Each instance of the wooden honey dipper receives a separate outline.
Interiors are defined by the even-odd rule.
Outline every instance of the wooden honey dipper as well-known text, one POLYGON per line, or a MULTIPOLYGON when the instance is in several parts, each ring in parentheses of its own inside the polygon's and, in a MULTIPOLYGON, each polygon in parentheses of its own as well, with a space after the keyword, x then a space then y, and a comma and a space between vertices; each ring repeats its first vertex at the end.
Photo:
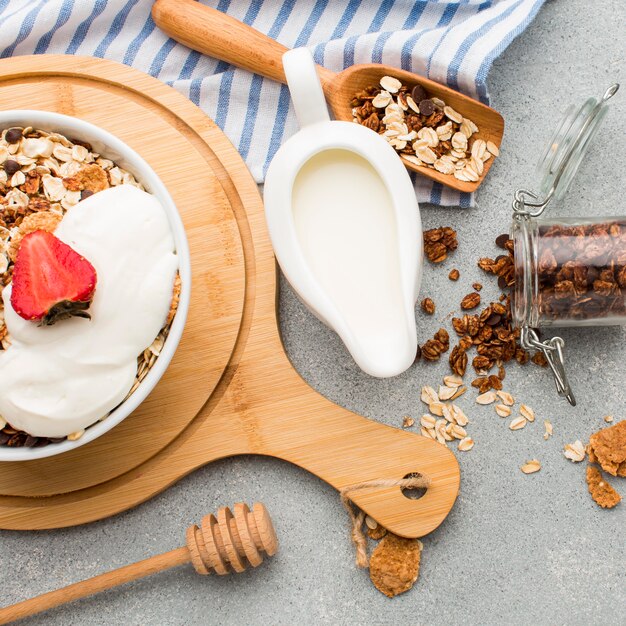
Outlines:
POLYGON ((49 609, 186 563, 191 562, 197 573, 207 575, 213 571, 220 576, 234 571, 239 574, 249 566, 256 567, 263 562, 263 553, 272 557, 278 549, 278 542, 270 516, 262 503, 254 503, 252 512, 245 503, 237 503, 233 508, 234 513, 227 507, 220 508, 216 515, 208 514, 202 519, 200 528, 194 524, 186 530, 186 545, 170 551, 73 584, 0 609, 0 625, 45 611, 49 609))

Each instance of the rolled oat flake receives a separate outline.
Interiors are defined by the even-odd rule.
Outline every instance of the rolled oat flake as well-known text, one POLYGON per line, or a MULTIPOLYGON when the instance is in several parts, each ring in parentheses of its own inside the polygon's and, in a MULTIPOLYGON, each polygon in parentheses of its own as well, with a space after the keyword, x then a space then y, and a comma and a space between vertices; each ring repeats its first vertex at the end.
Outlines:
POLYGON ((619 84, 612 84, 600 99, 590 98, 578 109, 573 105, 568 108, 538 164, 538 173, 541 178, 538 193, 522 189, 516 191, 513 203, 513 218, 511 233, 514 245, 515 281, 512 296, 512 313, 514 324, 521 330, 520 343, 524 349, 539 351, 543 353, 553 373, 558 393, 575 406, 576 401, 565 371, 563 338, 556 336, 547 339, 539 338, 538 329, 545 327, 572 327, 626 324, 626 217, 609 217, 546 219, 541 217, 549 202, 560 200, 565 194, 583 160, 590 141, 597 131, 608 110, 608 101, 619 89, 619 84))

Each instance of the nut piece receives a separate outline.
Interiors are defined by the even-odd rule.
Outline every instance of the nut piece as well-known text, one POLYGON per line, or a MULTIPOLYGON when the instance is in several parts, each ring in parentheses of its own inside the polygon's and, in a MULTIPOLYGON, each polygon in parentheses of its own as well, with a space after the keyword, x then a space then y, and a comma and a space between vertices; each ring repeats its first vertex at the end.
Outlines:
POLYGON ((621 501, 621 497, 609 483, 605 481, 599 469, 595 466, 589 464, 586 471, 586 478, 589 492, 596 503, 603 508, 613 508, 621 501))
POLYGON ((463 310, 470 310, 475 308, 480 305, 481 299, 480 294, 475 292, 466 295, 462 300, 460 305, 463 310))
POLYGON ((580 440, 578 440, 571 444, 565 444, 564 449, 564 456, 570 460, 574 462, 580 462, 584 460, 586 455, 585 447, 580 440))
POLYGON ((541 463, 536 459, 532 459, 520 467, 521 471, 526 474, 529 474, 537 472, 541 469, 541 463))
POLYGON ((458 269, 454 268, 449 272, 448 278, 452 281, 456 281, 460 278, 460 273, 458 269))
POLYGON ((492 404, 496 399, 496 395, 492 390, 487 392, 480 395, 475 399, 477 404, 485 405, 492 404))
POLYGON ((388 597, 393 597, 410 589, 418 578, 422 545, 419 540, 399 537, 389 532, 382 539, 373 551, 370 560, 369 570, 372 582, 379 591, 388 597))
POLYGON ((433 315, 435 312, 435 305, 434 301, 430 298, 427 297, 422 300, 420 304, 421 308, 425 313, 429 315, 433 315))

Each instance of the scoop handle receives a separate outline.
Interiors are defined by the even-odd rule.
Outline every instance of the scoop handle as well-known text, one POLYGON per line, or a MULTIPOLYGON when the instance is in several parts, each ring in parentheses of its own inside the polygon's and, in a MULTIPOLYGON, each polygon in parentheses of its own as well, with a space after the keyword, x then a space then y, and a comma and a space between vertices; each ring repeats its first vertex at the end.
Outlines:
MULTIPOLYGON (((194 50, 279 82, 287 83, 282 63, 282 56, 289 49, 269 37, 236 19, 210 7, 201 4, 195 0, 156 0, 152 9, 152 17, 159 28, 172 38, 194 50)), ((324 86, 334 77, 334 73, 318 66, 318 72, 324 86)))

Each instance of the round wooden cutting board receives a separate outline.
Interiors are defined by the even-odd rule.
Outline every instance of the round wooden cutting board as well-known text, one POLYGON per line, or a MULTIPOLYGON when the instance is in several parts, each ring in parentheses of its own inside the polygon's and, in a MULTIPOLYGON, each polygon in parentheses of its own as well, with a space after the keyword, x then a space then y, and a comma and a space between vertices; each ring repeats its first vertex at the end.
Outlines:
POLYGON ((215 124, 181 94, 150 77, 114 62, 89 58, 51 55, 0 60, 0 105, 5 109, 43 109, 79 117, 111 131, 137 151, 159 174, 178 206, 189 238, 192 263, 192 302, 183 338, 170 367, 155 390, 136 412, 106 435, 70 453, 36 461, 0 464, 0 528, 25 530, 72 526, 112 515, 145 501, 188 473, 214 459, 249 453, 271 455, 298 464, 338 488, 374 479, 399 479, 412 472, 426 473, 433 483, 419 501, 406 498, 398 487, 365 489, 354 493, 353 501, 387 528, 401 535, 415 537, 429 533, 444 520, 458 495, 459 466, 452 452, 433 440, 373 422, 337 406, 311 389, 292 368, 280 340, 276 315, 276 266, 265 226, 262 203, 255 184, 239 155, 215 124))

